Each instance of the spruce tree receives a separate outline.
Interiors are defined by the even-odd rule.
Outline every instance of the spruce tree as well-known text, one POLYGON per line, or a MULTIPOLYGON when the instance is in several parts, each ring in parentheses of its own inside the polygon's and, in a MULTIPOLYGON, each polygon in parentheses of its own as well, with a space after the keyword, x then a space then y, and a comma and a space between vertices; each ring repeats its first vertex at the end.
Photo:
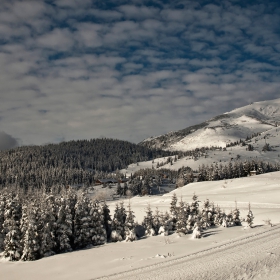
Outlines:
POLYGON ((92 244, 92 240, 93 224, 92 216, 90 214, 92 206, 90 201, 88 197, 87 197, 85 193, 82 193, 80 197, 79 197, 75 206, 74 227, 74 244, 75 248, 83 248, 88 246, 92 244))
POLYGON ((181 198, 181 202, 180 200, 179 204, 177 217, 176 228, 176 233, 178 233, 180 235, 184 235, 188 233, 187 224, 187 218, 186 214, 185 205, 181 198))
POLYGON ((124 240, 128 241, 133 242, 131 241, 137 240, 137 238, 135 230, 136 224, 134 220, 135 217, 133 211, 131 210, 131 206, 129 202, 127 213, 125 224, 125 231, 126 239, 124 240))
POLYGON ((149 236, 153 236, 156 235, 156 232, 154 228, 153 227, 153 213, 151 209, 150 204, 148 204, 148 206, 146 210, 146 215, 143 220, 142 225, 145 229, 145 235, 149 236))
POLYGON ((250 202, 248 206, 249 210, 248 208, 248 213, 245 219, 245 222, 247 222, 247 226, 251 228, 253 224, 254 217, 252 212, 250 202))
POLYGON ((21 210, 21 205, 19 200, 17 196, 15 197, 11 194, 8 199, 6 204, 4 216, 3 231, 5 235, 4 242, 4 257, 8 258, 11 261, 18 261, 22 254, 21 232, 20 229, 21 210))
POLYGON ((93 204, 90 214, 91 214, 93 221, 92 241, 92 244, 95 245, 99 245, 104 244, 107 240, 107 235, 106 230, 104 224, 104 219, 103 210, 101 206, 98 201, 94 201, 93 204))
POLYGON ((56 232, 57 246, 57 250, 59 253, 68 252, 72 251, 71 243, 71 239, 73 235, 72 226, 73 218, 71 212, 70 205, 68 205, 67 200, 63 197, 62 196, 59 200, 59 205, 57 217, 57 228, 56 232))
POLYGON ((176 193, 173 193, 170 205, 170 213, 172 218, 173 226, 173 230, 175 230, 175 224, 176 226, 178 212, 177 205, 177 197, 176 193))
POLYGON ((23 252, 21 258, 21 260, 26 261, 31 261, 39 259, 42 256, 40 252, 40 248, 41 244, 39 228, 38 228, 40 225, 39 221, 40 217, 40 212, 39 205, 35 203, 32 203, 32 204, 24 206, 23 211, 24 214, 22 218, 21 224, 21 228, 23 235, 23 252))

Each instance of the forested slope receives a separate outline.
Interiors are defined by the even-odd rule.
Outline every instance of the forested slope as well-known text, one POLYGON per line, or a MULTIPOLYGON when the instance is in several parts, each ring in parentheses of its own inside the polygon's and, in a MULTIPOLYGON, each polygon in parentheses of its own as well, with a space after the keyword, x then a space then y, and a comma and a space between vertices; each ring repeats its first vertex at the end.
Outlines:
POLYGON ((51 186, 57 184, 83 184, 88 185, 92 184, 94 179, 104 177, 108 173, 121 169, 134 162, 149 160, 158 157, 171 155, 169 152, 147 148, 125 141, 103 138, 101 139, 81 140, 75 141, 63 142, 59 144, 52 144, 41 146, 25 146, 6 151, 0 152, 0 186, 4 187, 13 184, 23 187, 32 187, 51 186))

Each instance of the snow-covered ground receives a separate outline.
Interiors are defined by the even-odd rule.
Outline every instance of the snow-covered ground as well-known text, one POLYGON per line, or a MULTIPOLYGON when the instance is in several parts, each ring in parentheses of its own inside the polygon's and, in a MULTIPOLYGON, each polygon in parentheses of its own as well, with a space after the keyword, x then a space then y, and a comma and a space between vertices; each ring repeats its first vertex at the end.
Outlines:
MULTIPOLYGON (((219 227, 206 230, 202 239, 192 240, 190 234, 179 238, 175 233, 167 237, 161 236, 147 237, 132 243, 121 242, 108 244, 98 247, 57 255, 32 262, 8 262, 2 259, 0 263, 0 279, 68 279, 94 279, 98 278, 107 279, 255 279, 280 279, 280 226, 277 225, 280 219, 280 172, 274 172, 250 177, 221 181, 192 183, 174 191, 185 201, 189 203, 194 192, 198 195, 200 202, 207 198, 218 204, 227 211, 235 207, 235 199, 243 217, 246 213, 249 201, 255 217, 255 228, 245 230, 241 227, 224 228, 219 227), (273 227, 264 225, 266 219, 271 219, 273 227)), ((161 212, 169 209, 173 192, 162 196, 142 197, 134 197, 130 201, 137 220, 141 223, 145 209, 149 203, 154 211, 157 206, 161 212)), ((109 208, 114 209, 113 201, 109 208)))

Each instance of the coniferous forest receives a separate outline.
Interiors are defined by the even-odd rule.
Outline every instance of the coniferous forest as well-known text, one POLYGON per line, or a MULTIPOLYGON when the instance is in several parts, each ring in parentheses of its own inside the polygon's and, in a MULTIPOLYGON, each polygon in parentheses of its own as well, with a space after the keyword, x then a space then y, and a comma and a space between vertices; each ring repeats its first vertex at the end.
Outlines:
POLYGON ((5 186, 16 185, 25 188, 39 188, 43 186, 50 187, 54 185, 79 185, 90 186, 98 178, 104 178, 107 174, 122 168, 126 168, 129 164, 152 159, 171 155, 171 152, 147 148, 125 141, 103 138, 102 139, 82 140, 65 142, 40 146, 24 146, 6 151, 0 151, 0 186, 5 187, 5 186))
POLYGON ((254 217, 250 207, 247 216, 241 219, 237 206, 227 214, 216 205, 208 200, 204 201, 201 208, 197 195, 194 194, 190 203, 179 201, 175 193, 172 198, 169 212, 163 213, 157 209, 153 211, 149 204, 146 209, 146 214, 140 226, 134 220, 134 215, 130 205, 125 209, 123 202, 117 203, 113 215, 110 215, 110 210, 104 201, 91 200, 84 192, 77 192, 71 188, 59 187, 52 187, 49 193, 42 189, 35 192, 31 190, 25 191, 20 188, 5 188, 0 191, 0 250, 4 252, 3 256, 11 261, 32 261, 59 253, 64 253, 83 248, 89 248, 109 242, 126 241, 134 241, 141 237, 139 227, 146 236, 162 235, 166 236, 174 232, 180 235, 192 234, 194 239, 202 237, 204 230, 214 226, 239 226, 243 220, 251 228, 254 217))

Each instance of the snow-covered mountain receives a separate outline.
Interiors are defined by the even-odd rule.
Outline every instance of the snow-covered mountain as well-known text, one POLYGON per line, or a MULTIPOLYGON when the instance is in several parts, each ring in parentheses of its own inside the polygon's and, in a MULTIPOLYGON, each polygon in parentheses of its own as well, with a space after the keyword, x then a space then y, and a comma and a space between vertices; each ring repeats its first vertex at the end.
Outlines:
POLYGON ((207 146, 214 146, 225 147, 226 144, 250 137, 254 134, 264 132, 276 127, 280 122, 280 99, 257 102, 251 104, 217 116, 200 124, 188 127, 184 129, 162 135, 148 138, 138 144, 149 147, 155 147, 173 151, 179 150, 184 151, 207 146))

